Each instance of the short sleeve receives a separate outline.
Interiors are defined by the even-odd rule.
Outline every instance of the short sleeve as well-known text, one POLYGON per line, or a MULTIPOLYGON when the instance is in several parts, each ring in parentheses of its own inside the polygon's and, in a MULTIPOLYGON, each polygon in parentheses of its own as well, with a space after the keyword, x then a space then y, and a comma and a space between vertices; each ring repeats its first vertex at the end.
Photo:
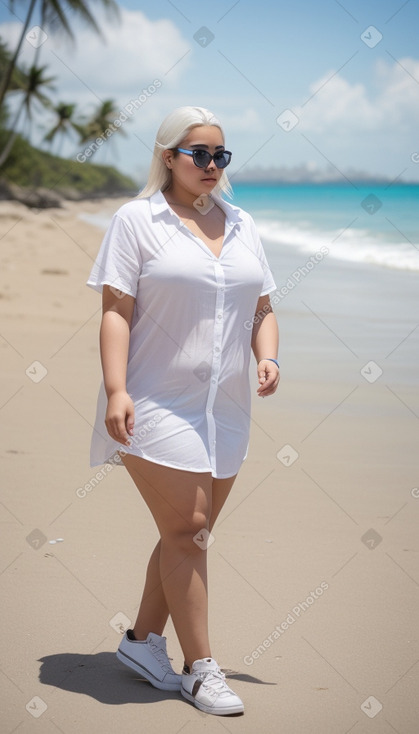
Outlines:
POLYGON ((262 249, 262 254, 265 261, 264 274, 264 279, 260 296, 265 295, 275 290, 276 290, 276 284, 273 278, 272 272, 269 267, 266 258, 263 248, 262 249))
POLYGON ((255 245, 255 253, 262 267, 264 274, 263 284, 261 289, 260 296, 266 295, 277 288, 274 280, 273 275, 268 263, 260 237, 253 219, 249 216, 252 233, 252 239, 255 245))
POLYGON ((86 284, 101 293, 104 285, 109 285, 129 295, 136 297, 139 277, 142 265, 142 259, 137 238, 128 224, 117 212, 113 217, 103 240, 95 262, 86 284))

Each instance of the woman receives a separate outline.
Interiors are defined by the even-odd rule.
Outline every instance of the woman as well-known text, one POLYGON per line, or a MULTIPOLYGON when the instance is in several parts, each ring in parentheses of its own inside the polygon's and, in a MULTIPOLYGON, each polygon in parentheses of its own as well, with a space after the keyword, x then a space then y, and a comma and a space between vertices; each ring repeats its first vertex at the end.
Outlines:
POLYGON ((108 462, 123 462, 154 517, 160 537, 149 561, 139 613, 133 629, 126 632, 116 656, 159 689, 177 690, 203 712, 221 715, 243 713, 243 702, 230 688, 212 655, 208 635, 207 546, 213 525, 229 493, 247 452, 250 418, 250 388, 248 372, 251 349, 257 359, 258 396, 273 395, 279 382, 277 323, 269 302, 269 292, 276 288, 253 222, 249 214, 223 201, 217 192, 231 192, 225 170, 231 159, 219 121, 206 108, 181 107, 167 117, 158 131, 148 183, 138 197, 118 209, 106 234, 87 284, 102 292, 103 306, 100 340, 103 375, 91 448, 91 466, 108 462), (166 653, 166 638, 161 636, 170 613, 186 661, 181 675, 174 673, 166 653))

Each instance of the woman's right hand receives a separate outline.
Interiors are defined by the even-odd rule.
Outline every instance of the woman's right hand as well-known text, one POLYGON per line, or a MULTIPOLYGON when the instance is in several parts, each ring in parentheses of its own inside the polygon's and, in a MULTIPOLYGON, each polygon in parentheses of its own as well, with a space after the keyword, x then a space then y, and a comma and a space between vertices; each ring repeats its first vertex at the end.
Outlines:
POLYGON ((132 400, 126 391, 112 393, 108 398, 108 402, 105 420, 105 424, 109 435, 116 441, 126 446, 130 446, 130 438, 133 434, 135 414, 134 405, 132 400))

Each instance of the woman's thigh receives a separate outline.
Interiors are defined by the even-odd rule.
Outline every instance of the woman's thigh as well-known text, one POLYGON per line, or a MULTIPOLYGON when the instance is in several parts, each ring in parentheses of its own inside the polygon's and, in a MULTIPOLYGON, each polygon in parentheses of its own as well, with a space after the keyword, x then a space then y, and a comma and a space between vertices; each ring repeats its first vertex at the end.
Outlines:
POLYGON ((154 463, 136 456, 128 454, 121 457, 124 464, 150 510, 161 534, 194 533, 203 528, 208 528, 212 507, 212 489, 213 479, 210 473, 199 473, 180 470, 154 463))

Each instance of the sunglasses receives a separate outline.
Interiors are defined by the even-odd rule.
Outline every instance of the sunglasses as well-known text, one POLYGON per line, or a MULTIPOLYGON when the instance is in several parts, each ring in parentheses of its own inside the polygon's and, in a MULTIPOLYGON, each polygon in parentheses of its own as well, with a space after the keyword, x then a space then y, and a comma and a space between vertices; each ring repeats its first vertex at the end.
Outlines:
POLYGON ((228 166, 231 160, 232 152, 224 150, 215 152, 213 156, 207 151, 202 149, 190 150, 178 148, 176 150, 187 155, 192 156, 194 164, 199 168, 206 169, 213 159, 215 165, 218 169, 222 169, 228 166))

